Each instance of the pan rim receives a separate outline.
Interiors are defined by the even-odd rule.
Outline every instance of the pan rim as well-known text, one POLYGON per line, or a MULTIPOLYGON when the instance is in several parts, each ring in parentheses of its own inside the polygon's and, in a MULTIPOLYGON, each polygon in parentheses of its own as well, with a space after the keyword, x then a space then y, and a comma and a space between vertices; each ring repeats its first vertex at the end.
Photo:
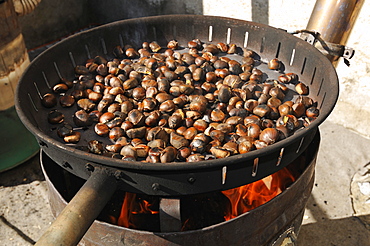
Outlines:
MULTIPOLYGON (((226 165, 232 165, 235 163, 239 163, 242 158, 245 163, 258 157, 270 155, 278 149, 288 146, 290 142, 294 142, 301 139, 318 127, 329 115, 333 109, 338 98, 339 91, 338 78, 334 68, 328 59, 315 48, 304 41, 292 35, 298 42, 305 43, 313 52, 317 52, 318 56, 322 56, 321 60, 329 65, 333 71, 330 73, 331 77, 335 74, 335 78, 329 78, 336 80, 336 88, 332 88, 332 94, 327 103, 332 104, 328 110, 323 112, 321 110, 318 118, 305 128, 298 130, 291 136, 287 138, 261 149, 252 151, 244 154, 240 154, 221 159, 215 159, 196 162, 192 163, 188 162, 154 163, 145 163, 138 161, 125 161, 97 155, 80 150, 56 140, 36 127, 28 118, 24 113, 20 106, 21 100, 19 97, 19 90, 20 86, 17 86, 16 93, 16 99, 15 104, 16 110, 21 120, 28 130, 36 136, 40 143, 44 142, 56 147, 66 153, 71 154, 90 162, 94 162, 105 166, 124 169, 146 170, 157 171, 171 171, 190 170, 206 168, 219 168, 226 165)), ((66 40, 74 39, 78 37, 107 27, 111 25, 120 25, 123 23, 149 22, 154 19, 163 18, 189 18, 202 19, 215 18, 232 22, 241 22, 279 32, 284 32, 283 30, 266 25, 232 18, 216 16, 190 15, 164 15, 160 16, 142 17, 118 21, 89 29, 73 35, 59 42, 43 52, 32 61, 30 65, 23 74, 20 80, 20 84, 26 80, 27 73, 31 68, 32 64, 42 59, 45 53, 51 52, 56 47, 66 40)))

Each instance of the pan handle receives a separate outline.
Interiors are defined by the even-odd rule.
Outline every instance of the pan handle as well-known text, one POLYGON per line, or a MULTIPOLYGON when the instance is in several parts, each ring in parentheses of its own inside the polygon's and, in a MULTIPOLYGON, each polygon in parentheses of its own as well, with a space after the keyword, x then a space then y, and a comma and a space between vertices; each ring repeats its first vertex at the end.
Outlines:
POLYGON ((35 245, 40 246, 60 245, 67 246, 77 245, 96 218, 110 199, 117 188, 117 182, 113 174, 109 174, 106 170, 99 168, 95 168, 91 175, 85 183, 73 198, 62 211, 51 225, 41 237, 35 245))

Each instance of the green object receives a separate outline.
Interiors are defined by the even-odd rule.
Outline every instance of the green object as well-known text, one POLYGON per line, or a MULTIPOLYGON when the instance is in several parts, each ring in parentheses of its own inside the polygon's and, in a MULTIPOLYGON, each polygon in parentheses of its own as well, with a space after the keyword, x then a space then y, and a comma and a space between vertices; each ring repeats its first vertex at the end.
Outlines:
POLYGON ((18 165, 23 163, 35 155, 39 150, 39 146, 34 136, 28 131, 20 120, 16 112, 15 107, 12 107, 8 109, 0 112, 0 172, 2 172, 17 166, 18 165))

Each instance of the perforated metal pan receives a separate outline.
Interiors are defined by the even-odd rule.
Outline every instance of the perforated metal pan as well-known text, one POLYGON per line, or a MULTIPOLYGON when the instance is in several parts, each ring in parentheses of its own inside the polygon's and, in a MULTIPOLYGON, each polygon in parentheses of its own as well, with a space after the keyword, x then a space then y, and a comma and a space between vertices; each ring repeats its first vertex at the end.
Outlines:
MULTIPOLYGON (((319 126, 327 117, 335 105, 338 95, 338 79, 335 70, 326 57, 308 43, 284 31, 261 24, 221 17, 186 15, 169 15, 125 20, 105 25, 71 36, 45 51, 33 61, 20 80, 16 94, 16 108, 20 118, 25 125, 35 136, 44 152, 64 168, 82 178, 88 179, 94 168, 102 168, 117 178, 120 188, 128 191, 153 195, 170 196, 193 194, 229 189, 255 181, 281 169, 301 154, 311 142, 319 126), (47 115, 50 110, 41 105, 40 96, 51 91, 51 87, 63 77, 70 79, 74 78, 74 67, 98 55, 112 58, 112 51, 115 46, 129 44, 139 49, 144 41, 156 41, 164 48, 169 40, 176 39, 182 47, 195 38, 210 43, 224 42, 254 50, 261 58, 261 69, 267 71, 263 67, 267 61, 277 57, 284 64, 285 72, 297 73, 301 81, 309 86, 309 96, 316 101, 320 112, 319 117, 309 126, 299 130, 288 138, 262 149, 221 159, 189 163, 184 162, 168 163, 148 163, 123 161, 88 153, 67 145, 58 137, 47 120, 47 115)), ((79 145, 86 144, 93 131, 89 130, 84 132, 79 145)), ((66 121, 72 122, 71 118, 73 109, 59 109, 65 112, 66 121)), ((277 77, 277 71, 266 74, 270 78, 277 77)), ((237 55, 232 55, 234 59, 242 59, 237 55)))

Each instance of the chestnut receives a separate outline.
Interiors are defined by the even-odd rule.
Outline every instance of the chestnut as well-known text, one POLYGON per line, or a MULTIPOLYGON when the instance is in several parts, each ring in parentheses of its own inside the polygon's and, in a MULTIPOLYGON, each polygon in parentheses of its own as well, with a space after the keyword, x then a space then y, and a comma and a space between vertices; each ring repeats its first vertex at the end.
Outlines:
POLYGON ((60 105, 63 107, 72 107, 74 105, 75 101, 74 97, 70 95, 64 95, 59 98, 60 105))
POLYGON ((55 110, 53 110, 48 113, 48 122, 52 124, 56 124, 61 123, 64 121, 64 114, 59 111, 55 110))
MULTIPOLYGON (((132 139, 137 138, 143 138, 145 135, 147 131, 145 126, 141 126, 143 127, 133 128, 132 128, 126 131, 126 135, 130 138, 132 139)), ((117 134, 113 135, 113 137, 119 137, 121 133, 121 132, 118 131, 117 134)), ((121 129, 123 131, 123 129, 122 128, 118 128, 121 129)), ((122 135, 121 135, 122 137, 123 133, 122 131, 122 135)), ((115 127, 114 129, 116 129, 115 127)))
POLYGON ((298 94, 303 95, 307 95, 309 92, 308 87, 301 82, 300 82, 296 84, 295 89, 296 90, 298 94))
MULTIPOLYGON (((138 126, 143 125, 145 121, 145 117, 142 112, 141 112, 137 109, 132 109, 128 114, 127 118, 133 125, 138 126)), ((103 113, 103 115, 102 118, 104 115, 103 113)))
POLYGON ((171 49, 177 49, 179 45, 178 41, 174 40, 170 40, 167 45, 168 48, 171 49))
POLYGON ((59 93, 58 94, 67 92, 69 88, 68 87, 67 85, 63 83, 58 83, 60 84, 56 84, 53 88, 53 90, 55 93, 59 93))
POLYGON ((174 146, 176 149, 180 149, 181 147, 185 147, 189 146, 189 143, 187 139, 182 136, 177 134, 177 133, 172 132, 170 135, 170 140, 169 140, 172 146, 174 146))
POLYGON ((197 153, 189 155, 186 159, 187 162, 196 162, 203 161, 205 160, 205 156, 199 153, 197 153))
POLYGON ((160 159, 161 163, 166 163, 173 162, 177 156, 177 149, 172 146, 169 146, 164 149, 163 150, 160 155, 160 159))
POLYGON ((104 152, 104 146, 102 142, 97 140, 92 140, 90 141, 89 141, 87 146, 89 151, 90 152, 95 154, 102 155, 104 152))
POLYGON ((279 59, 275 58, 271 60, 270 60, 267 65, 268 65, 268 68, 272 70, 276 70, 280 69, 281 65, 281 61, 280 63, 279 59))
POLYGON ((41 102, 44 107, 51 108, 57 105, 57 98, 54 94, 50 93, 45 93, 47 94, 44 94, 41 100, 41 102))
POLYGON ((313 107, 309 107, 306 111, 306 116, 310 118, 315 118, 319 115, 319 111, 316 107, 312 106, 313 107))
POLYGON ((64 142, 68 143, 72 143, 75 144, 79 142, 81 138, 81 133, 77 131, 73 131, 72 133, 68 135, 63 137, 64 142))
POLYGON ((120 152, 121 155, 125 157, 126 156, 130 156, 134 158, 136 161, 137 156, 137 152, 135 148, 134 147, 130 145, 125 145, 127 146, 123 146, 120 152))
MULTIPOLYGON (((72 81, 62 78, 52 89, 51 93, 46 93, 41 99, 41 104, 47 108, 54 108, 59 102, 62 107, 71 107, 76 101, 77 109, 73 114, 73 121, 76 126, 88 127, 94 124, 94 130, 98 136, 107 137, 113 144, 106 145, 96 140, 88 142, 89 152, 128 161, 159 162, 187 161, 192 162, 227 157, 231 155, 246 153, 255 149, 260 149, 290 136, 300 127, 309 125, 320 114, 316 103, 308 95, 310 89, 293 73, 277 74, 283 70, 283 64, 277 57, 267 62, 268 69, 274 70, 267 75, 257 66, 260 60, 255 52, 240 48, 234 44, 218 43, 204 44, 196 38, 187 43, 188 50, 179 51, 179 43, 175 40, 169 41, 164 49, 155 41, 142 43, 142 47, 137 50, 128 44, 124 47, 117 46, 112 49, 114 58, 109 61, 101 55, 75 67, 76 80, 72 81), (243 56, 241 61, 233 60, 233 55, 226 55, 237 53, 243 56), (277 78, 265 79, 275 73, 277 78)), ((63 124, 57 128, 57 134, 67 143, 78 143, 82 133, 74 131, 73 127, 64 122, 64 114, 56 110, 51 110, 47 116, 50 124, 63 124)))
POLYGON ((278 141, 279 135, 278 131, 274 128, 266 128, 260 133, 259 138, 259 140, 261 140, 270 145, 278 141))
POLYGON ((64 123, 58 127, 57 130, 57 135, 62 138, 64 138, 64 137, 69 135, 72 134, 73 130, 73 128, 70 124, 66 123, 64 123))
POLYGON ((259 140, 253 141, 255 140, 247 138, 245 139, 238 144, 238 152, 241 154, 247 153, 255 149, 255 147, 254 143, 259 140))
POLYGON ((261 104, 257 106, 253 109, 253 114, 254 114, 260 117, 264 117, 268 115, 269 114, 271 110, 270 107, 265 104, 261 104))
POLYGON ((253 139, 257 139, 260 136, 261 130, 259 125, 252 123, 251 123, 246 126, 247 133, 246 135, 253 138, 253 139))
POLYGON ((230 151, 224 148, 220 147, 211 147, 210 151, 212 154, 213 155, 217 158, 224 158, 230 156, 230 151))
POLYGON ((108 126, 106 124, 102 123, 98 123, 94 126, 94 130, 97 135, 102 136, 108 136, 109 132, 110 131, 108 126))
POLYGON ((93 120, 91 116, 84 110, 79 110, 75 112, 73 116, 73 120, 76 126, 80 126, 84 127, 89 126, 93 124, 93 120))
POLYGON ((106 144, 105 149, 110 152, 119 153, 122 147, 122 145, 120 144, 113 144, 111 145, 107 145, 106 144))

